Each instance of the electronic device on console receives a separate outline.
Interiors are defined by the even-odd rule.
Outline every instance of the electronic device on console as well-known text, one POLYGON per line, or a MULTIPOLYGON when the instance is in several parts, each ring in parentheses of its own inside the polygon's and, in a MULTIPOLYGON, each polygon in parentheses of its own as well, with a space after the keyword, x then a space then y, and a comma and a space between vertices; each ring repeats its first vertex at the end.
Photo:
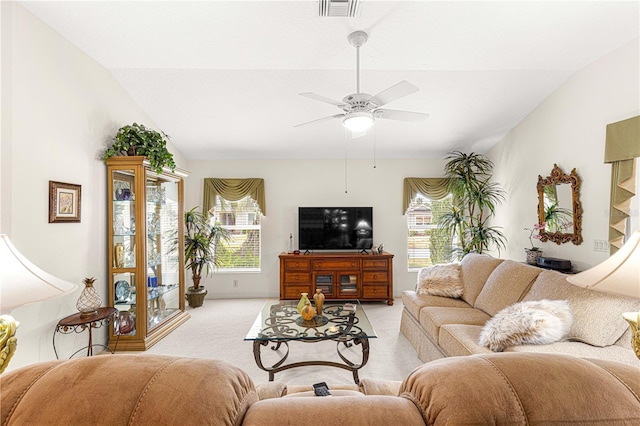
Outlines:
POLYGON ((561 271, 571 271, 572 267, 571 261, 569 260, 550 257, 544 257, 542 256, 537 258, 537 265, 544 268, 561 271))

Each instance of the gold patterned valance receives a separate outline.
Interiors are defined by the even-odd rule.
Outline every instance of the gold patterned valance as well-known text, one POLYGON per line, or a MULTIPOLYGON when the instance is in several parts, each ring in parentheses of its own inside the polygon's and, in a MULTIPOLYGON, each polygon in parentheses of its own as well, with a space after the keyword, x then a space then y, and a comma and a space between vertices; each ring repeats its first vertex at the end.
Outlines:
POLYGON ((403 202, 402 213, 404 216, 409 208, 412 200, 419 194, 424 196, 431 200, 440 200, 450 194, 448 186, 449 178, 422 178, 410 177, 404 179, 403 202))
POLYGON ((610 254, 614 253, 623 245, 626 232, 627 219, 630 215, 630 207, 631 199, 636 193, 635 183, 636 179, 636 158, 640 157, 640 115, 632 118, 606 125, 605 163, 611 163, 612 167, 610 202, 609 235, 610 254))
POLYGON ((260 178, 246 178, 242 179, 228 178, 204 178, 203 213, 207 214, 216 205, 216 196, 219 195, 224 199, 230 201, 237 201, 249 195, 259 206, 262 215, 266 215, 266 203, 264 185, 264 179, 260 178))

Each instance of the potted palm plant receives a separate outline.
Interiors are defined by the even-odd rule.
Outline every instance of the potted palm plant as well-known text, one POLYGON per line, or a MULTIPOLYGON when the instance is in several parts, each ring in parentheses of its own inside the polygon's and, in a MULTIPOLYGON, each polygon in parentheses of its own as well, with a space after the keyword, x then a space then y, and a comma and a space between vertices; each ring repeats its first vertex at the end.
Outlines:
POLYGON ((217 244, 223 240, 227 241, 230 237, 229 231, 223 228, 218 224, 211 225, 206 215, 199 211, 197 206, 184 213, 185 228, 184 243, 186 268, 190 269, 193 282, 193 286, 188 287, 186 295, 189 306, 196 307, 202 306, 207 291, 200 283, 204 271, 204 276, 208 276, 212 269, 218 267, 218 259, 215 252, 217 244))
POLYGON ((151 168, 158 173, 162 172, 164 166, 169 167, 173 172, 176 167, 173 156, 167 149, 166 144, 168 137, 166 134, 158 132, 143 125, 134 122, 133 124, 124 126, 119 129, 114 137, 112 146, 106 150, 104 155, 103 160, 119 155, 134 156, 138 155, 147 157, 149 161, 151 168))
POLYGON ((493 164, 487 157, 475 153, 467 154, 457 151, 448 154, 446 158, 447 162, 444 167, 445 177, 449 179, 449 190, 453 197, 452 211, 440 217, 438 221, 439 228, 445 230, 451 238, 457 237, 460 245, 457 251, 463 256, 470 252, 481 253, 494 245, 498 250, 505 247, 506 238, 498 226, 489 226, 489 221, 495 214, 495 207, 504 201, 504 192, 496 182, 489 182, 492 176, 493 164))

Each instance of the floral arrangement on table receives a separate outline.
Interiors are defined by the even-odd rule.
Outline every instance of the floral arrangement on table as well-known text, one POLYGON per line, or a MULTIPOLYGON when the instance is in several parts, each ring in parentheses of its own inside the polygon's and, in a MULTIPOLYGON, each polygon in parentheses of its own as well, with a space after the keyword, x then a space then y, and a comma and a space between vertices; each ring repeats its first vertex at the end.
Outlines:
POLYGON ((542 238, 539 234, 540 231, 545 229, 546 223, 544 222, 540 224, 534 224, 533 228, 524 228, 524 230, 529 231, 530 231, 529 238, 531 244, 531 248, 526 250, 531 251, 541 251, 540 248, 534 245, 532 238, 535 239, 539 240, 542 238))

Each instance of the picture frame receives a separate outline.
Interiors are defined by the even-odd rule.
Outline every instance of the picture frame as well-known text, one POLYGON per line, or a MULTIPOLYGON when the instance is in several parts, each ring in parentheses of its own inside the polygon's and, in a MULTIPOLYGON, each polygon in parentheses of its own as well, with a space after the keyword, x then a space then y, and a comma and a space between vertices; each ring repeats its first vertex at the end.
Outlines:
POLYGON ((49 181, 49 223, 66 223, 75 222, 79 223, 81 220, 81 185, 53 181, 49 181))

